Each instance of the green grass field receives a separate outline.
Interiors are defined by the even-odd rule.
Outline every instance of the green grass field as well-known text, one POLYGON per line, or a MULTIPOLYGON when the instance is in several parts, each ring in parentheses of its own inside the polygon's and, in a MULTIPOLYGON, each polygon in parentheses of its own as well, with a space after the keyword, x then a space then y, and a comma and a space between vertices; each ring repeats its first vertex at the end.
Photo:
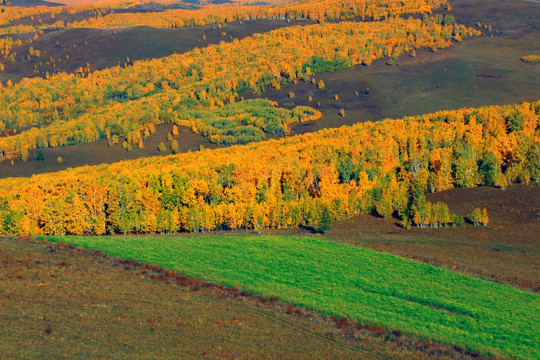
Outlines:
POLYGON ((358 247, 312 238, 253 236, 198 236, 194 237, 47 237, 51 241, 67 243, 100 250, 107 254, 148 263, 210 281, 240 288, 257 294, 277 296, 282 300, 327 313, 369 323, 378 324, 417 336, 460 346, 486 354, 508 355, 514 358, 540 359, 540 297, 536 294, 516 289, 510 286, 486 281, 415 261, 358 247))

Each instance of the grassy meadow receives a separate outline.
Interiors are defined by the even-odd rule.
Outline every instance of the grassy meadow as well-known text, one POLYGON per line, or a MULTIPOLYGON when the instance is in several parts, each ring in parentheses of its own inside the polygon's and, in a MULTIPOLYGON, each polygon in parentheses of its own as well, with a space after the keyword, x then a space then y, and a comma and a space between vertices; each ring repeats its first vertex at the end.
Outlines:
POLYGON ((454 272, 423 263, 371 250, 314 238, 257 236, 213 236, 189 237, 47 237, 48 241, 61 242, 99 250, 107 254, 160 266, 166 269, 267 296, 276 296, 281 300, 338 316, 344 316, 354 320, 380 325, 413 335, 463 347, 487 355, 494 355, 524 359, 540 358, 540 325, 540 299, 537 294, 454 272))

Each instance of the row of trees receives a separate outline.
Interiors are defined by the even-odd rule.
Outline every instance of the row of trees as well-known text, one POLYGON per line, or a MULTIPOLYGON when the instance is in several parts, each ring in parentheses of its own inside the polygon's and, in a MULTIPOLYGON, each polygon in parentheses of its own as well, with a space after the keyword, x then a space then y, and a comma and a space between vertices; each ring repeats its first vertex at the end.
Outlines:
POLYGON ((100 234, 107 233, 201 231, 246 228, 253 229, 290 227, 302 224, 317 227, 325 213, 336 219, 374 212, 386 217, 396 213, 412 226, 441 225, 448 223, 447 210, 441 204, 427 204, 423 194, 458 187, 487 185, 503 187, 516 182, 538 182, 540 178, 540 102, 439 112, 427 115, 373 123, 369 122, 287 138, 228 148, 129 161, 108 165, 82 167, 57 173, 36 175, 31 178, 5 179, 0 181, 0 231, 6 234, 100 234))
POLYGON ((0 26, 5 26, 24 18, 29 18, 37 21, 38 18, 47 16, 53 18, 57 15, 62 14, 68 14, 72 15, 79 14, 83 12, 94 12, 95 16, 99 16, 103 13, 115 9, 124 9, 150 2, 171 3, 173 1, 161 0, 129 0, 124 1, 108 1, 100 3, 73 4, 64 6, 11 6, 8 1, 4 6, 0 5, 0 11, 2 15, 0 18, 0 26))
MULTIPOLYGON (((66 15, 70 16, 75 15, 98 19, 117 10, 130 10, 135 13, 139 10, 136 8, 149 3, 152 4, 159 3, 165 6, 174 5, 175 7, 182 4, 185 8, 195 9, 199 8, 190 3, 181 4, 178 0, 127 0, 113 1, 105 0, 101 1, 75 0, 63 0, 64 6, 12 6, 9 1, 0 3, 0 34, 21 34, 35 32, 41 30, 49 29, 66 28, 68 25, 62 20, 55 21, 58 15, 66 15)), ((269 5, 267 6, 272 6, 274 2, 280 3, 280 1, 269 0, 265 2, 269 5)), ((234 1, 239 5, 245 5, 251 1, 234 1)), ((207 6, 215 8, 219 6, 209 4, 207 6)), ((143 10, 142 13, 149 13, 143 10)))
POLYGON ((411 0, 407 1, 393 0, 306 0, 292 2, 277 6, 256 5, 242 6, 235 5, 215 6, 209 6, 196 10, 173 9, 162 12, 140 13, 114 13, 101 17, 94 17, 77 22, 69 23, 66 27, 103 28, 115 28, 139 26, 168 27, 201 26, 224 23, 240 20, 271 19, 307 20, 322 22, 328 20, 345 20, 357 17, 362 19, 379 20, 404 14, 423 13, 431 13, 434 9, 444 6, 450 7, 447 0, 411 0))
POLYGON ((405 52, 419 48, 443 48, 451 45, 451 39, 476 34, 474 30, 459 25, 439 23, 434 17, 422 19, 391 19, 386 21, 367 23, 347 22, 288 27, 238 40, 163 58, 137 62, 125 68, 116 67, 94 72, 85 77, 74 74, 61 74, 45 79, 25 79, 15 86, 3 89, 0 93, 0 130, 30 128, 14 136, 0 139, 0 154, 2 158, 22 157, 30 149, 94 141, 105 138, 107 133, 123 136, 151 123, 175 122, 175 111, 182 118, 181 113, 195 101, 202 109, 220 107, 239 99, 242 92, 249 91, 260 93, 268 86, 278 88, 285 82, 311 78, 314 58, 348 65, 370 64, 373 60, 384 57, 396 57, 405 52))
POLYGON ((0 6, 0 35, 10 34, 10 35, 31 33, 47 29, 66 28, 65 22, 61 20, 55 21, 56 16, 62 14, 72 15, 86 13, 90 17, 99 17, 115 9, 127 8, 138 3, 142 3, 142 1, 131 2, 125 1, 124 2, 93 4, 86 4, 62 6, 28 6, 24 7, 18 6, 0 6))
POLYGON ((0 34, 19 34, 54 28, 115 28, 141 26, 167 27, 199 26, 232 22, 238 20, 271 19, 314 20, 321 21, 329 20, 341 20, 359 17, 363 19, 381 20, 390 17, 404 14, 423 13, 430 13, 435 9, 445 5, 449 9, 448 0, 346 0, 304 0, 273 6, 271 2, 265 5, 243 4, 239 2, 234 4, 216 5, 209 4, 200 9, 170 9, 165 11, 147 12, 139 12, 135 11, 117 13, 110 10, 132 8, 147 1, 136 1, 57 7, 38 6, 34 7, 7 7, 3 9, 0 25, 7 25, 0 29, 0 34), (89 15, 87 19, 65 23, 64 21, 48 22, 37 21, 33 24, 22 23, 9 25, 17 20, 28 17, 34 18, 48 16, 53 20, 57 14, 76 14, 85 13, 89 15))

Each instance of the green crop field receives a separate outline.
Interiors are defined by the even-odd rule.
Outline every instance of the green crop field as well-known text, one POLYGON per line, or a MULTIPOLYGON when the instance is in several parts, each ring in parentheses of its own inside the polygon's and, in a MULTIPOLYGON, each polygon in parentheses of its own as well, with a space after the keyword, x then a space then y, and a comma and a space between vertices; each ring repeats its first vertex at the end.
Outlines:
POLYGON ((414 335, 464 347, 481 353, 508 356, 515 358, 540 359, 540 298, 537 294, 519 290, 510 286, 487 281, 407 259, 366 249, 313 238, 254 236, 199 236, 195 237, 46 237, 50 241, 61 242, 100 250, 107 254, 148 263, 210 281, 240 288, 257 294, 277 296, 282 300, 327 313, 369 323, 378 324, 414 335))

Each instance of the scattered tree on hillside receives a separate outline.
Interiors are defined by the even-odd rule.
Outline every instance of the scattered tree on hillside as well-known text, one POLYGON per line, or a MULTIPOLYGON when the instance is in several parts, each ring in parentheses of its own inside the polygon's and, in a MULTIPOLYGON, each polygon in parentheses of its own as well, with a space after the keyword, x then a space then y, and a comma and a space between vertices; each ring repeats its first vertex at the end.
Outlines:
MULTIPOLYGON (((484 212, 479 208, 475 208, 469 217, 470 221, 475 225, 473 226, 479 226, 484 220, 484 212)), ((485 211, 486 219, 487 221, 487 211, 485 211)))
POLYGON ((488 213, 486 208, 484 208, 482 212, 482 217, 481 221, 483 226, 486 227, 489 221, 488 213))
POLYGON ((179 152, 179 145, 177 141, 178 140, 172 140, 171 145, 170 147, 173 154, 175 154, 179 152))

